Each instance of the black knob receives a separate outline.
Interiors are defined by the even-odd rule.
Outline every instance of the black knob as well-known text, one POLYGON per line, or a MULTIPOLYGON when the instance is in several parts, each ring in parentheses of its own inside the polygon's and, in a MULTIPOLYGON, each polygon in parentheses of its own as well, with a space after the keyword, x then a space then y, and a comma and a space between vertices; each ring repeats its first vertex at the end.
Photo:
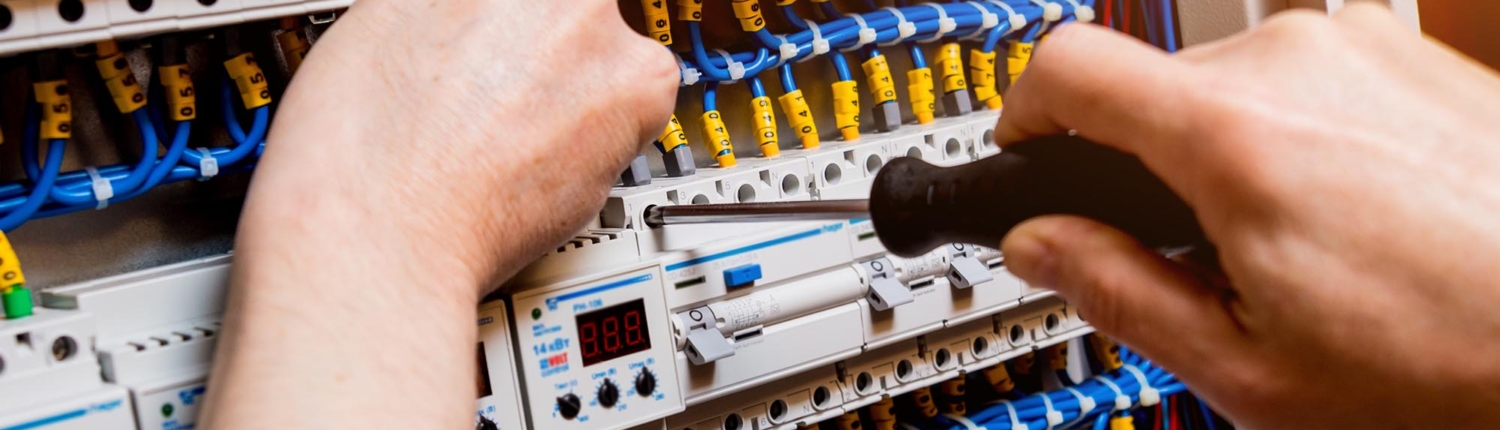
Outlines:
POLYGON ((576 418, 580 412, 581 408, 581 401, 577 395, 570 393, 557 398, 558 410, 559 414, 564 418, 570 420, 576 418))
POLYGON ((605 408, 610 408, 614 406, 619 399, 619 388, 611 381, 606 379, 597 391, 597 399, 599 404, 605 408))
POLYGON ((655 376, 648 369, 642 369, 640 373, 638 373, 634 380, 634 387, 638 395, 642 397, 648 397, 655 391, 657 382, 655 376))
POLYGON ((499 430, 498 425, 491 420, 486 417, 480 416, 475 428, 477 430, 499 430))

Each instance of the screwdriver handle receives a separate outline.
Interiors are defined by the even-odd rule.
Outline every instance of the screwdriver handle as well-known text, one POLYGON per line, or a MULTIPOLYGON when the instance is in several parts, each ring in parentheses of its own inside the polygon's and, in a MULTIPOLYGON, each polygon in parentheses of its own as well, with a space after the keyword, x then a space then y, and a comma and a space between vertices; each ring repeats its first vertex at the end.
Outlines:
POLYGON ((1204 245, 1208 244, 1191 208, 1134 157, 1077 137, 1059 136, 1023 142, 1006 147, 1003 153, 960 166, 943 168, 912 158, 896 158, 875 177, 870 202, 871 218, 878 236, 889 251, 904 258, 920 255, 944 244, 957 243, 997 246, 1016 225, 1038 216, 1060 214, 1083 216, 1116 227, 1152 248, 1204 245))

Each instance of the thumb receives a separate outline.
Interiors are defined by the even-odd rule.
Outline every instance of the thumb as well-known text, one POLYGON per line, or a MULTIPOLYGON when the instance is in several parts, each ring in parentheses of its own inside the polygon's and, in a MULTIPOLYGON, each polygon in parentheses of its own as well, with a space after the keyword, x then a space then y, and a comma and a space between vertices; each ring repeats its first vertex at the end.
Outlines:
POLYGON ((1235 340, 1243 338, 1220 296, 1183 267, 1144 247, 1133 238, 1113 228, 1085 218, 1070 216, 1046 216, 1027 221, 1011 231, 1002 245, 1008 269, 1022 279, 1038 287, 1054 289, 1076 306, 1092 325, 1163 365, 1180 373, 1196 373, 1190 368, 1218 361, 1213 359, 1235 351, 1235 340))

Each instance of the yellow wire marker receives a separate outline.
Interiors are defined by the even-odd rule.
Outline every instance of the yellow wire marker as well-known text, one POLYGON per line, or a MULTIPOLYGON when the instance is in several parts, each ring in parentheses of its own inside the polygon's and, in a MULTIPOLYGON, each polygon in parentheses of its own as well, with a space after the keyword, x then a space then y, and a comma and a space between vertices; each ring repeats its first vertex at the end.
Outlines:
POLYGON ((933 400, 930 387, 923 387, 912 391, 910 395, 916 411, 923 419, 929 419, 935 417, 939 411, 933 400))
POLYGON ((146 105, 147 98, 145 93, 131 69, 128 61, 115 42, 110 41, 96 43, 99 58, 95 61, 96 67, 118 110, 125 114, 133 113, 146 105))
POLYGON ((968 85, 963 73, 964 69, 961 57, 961 46, 957 43, 948 43, 941 46, 938 53, 937 59, 944 86, 945 93, 950 93, 956 91, 968 89, 968 85))
POLYGON ((1010 376, 1005 364, 1001 363, 982 370, 982 374, 985 379, 996 392, 1001 394, 1008 393, 1015 389, 1015 382, 1010 376))
POLYGON ((703 7, 702 0, 677 0, 678 10, 678 19, 685 21, 702 21, 702 9, 703 7))
POLYGON ((732 5, 733 9, 742 29, 747 32, 753 32, 761 30, 765 27, 765 23, 758 0, 733 0, 732 5))
POLYGON ((941 392, 944 396, 944 414, 963 415, 967 413, 966 404, 964 398, 966 394, 966 378, 961 376, 956 378, 944 381, 939 384, 941 392))
POLYGON ((728 132, 719 110, 705 112, 702 117, 703 127, 702 131, 705 141, 714 157, 723 168, 731 167, 737 164, 728 132))
POLYGON ((40 127, 40 138, 45 139, 71 139, 72 108, 69 89, 65 80, 56 80, 34 83, 33 88, 36 102, 42 105, 42 111, 40 127))
POLYGON ((670 16, 666 4, 666 0, 642 0, 641 2, 644 14, 644 18, 648 36, 657 41, 664 46, 670 46, 673 42, 671 34, 670 16))
POLYGON ((895 84, 891 74, 889 66, 884 55, 871 58, 862 64, 867 76, 867 81, 876 105, 896 100, 895 84))
POLYGON ((664 153, 673 151, 677 148, 688 144, 687 138, 683 129, 679 121, 674 114, 662 133, 659 137, 656 142, 664 153))
POLYGON ((868 407, 869 414, 876 430, 895 430, 897 423, 897 417, 894 410, 895 408, 894 400, 889 397, 882 397, 880 400, 868 407))
POLYGON ((0 302, 3 302, 3 309, 6 318, 13 319, 32 315, 33 309, 30 291, 23 287, 26 281, 17 255, 8 239, 3 232, 0 232, 0 302))
POLYGON ((838 81, 832 85, 835 121, 845 141, 853 141, 859 139, 860 110, 857 83, 852 81, 838 81))
POLYGON ((1119 347, 1113 340, 1101 335, 1096 334, 1089 337, 1091 343, 1096 357, 1105 369, 1109 371, 1121 369, 1124 364, 1119 352, 1119 347))
POLYGON ((859 415, 857 411, 846 413, 836 418, 836 428, 839 430, 861 430, 860 419, 859 415))
POLYGON ((770 98, 763 96, 751 100, 755 133, 757 144, 766 158, 774 158, 780 155, 777 126, 770 98))
POLYGON ((970 82, 974 89, 975 96, 979 101, 984 102, 990 110, 1000 110, 1003 106, 1003 99, 999 93, 997 86, 996 63, 996 52, 986 53, 978 49, 971 49, 970 54, 969 68, 970 74, 970 82))
POLYGON ((166 102, 169 109, 169 117, 175 121, 184 121, 196 119, 196 93, 191 74, 187 65, 173 65, 158 67, 158 76, 165 90, 166 102))
POLYGON ((812 149, 820 146, 820 140, 814 119, 809 106, 799 89, 783 95, 778 98, 781 105, 788 118, 789 123, 795 135, 800 141, 805 149, 812 149))
POLYGON ((280 49, 288 64, 289 69, 293 74, 300 68, 311 48, 311 44, 297 18, 282 18, 281 26, 284 31, 277 36, 280 49))
POLYGON ((935 118, 935 107, 936 99, 934 93, 934 86, 931 68, 920 68, 908 71, 908 89, 913 111, 919 124, 925 124, 932 123, 935 118))
POLYGON ((1010 45, 1007 59, 1008 73, 1010 78, 1010 82, 1013 86, 1029 64, 1034 48, 1034 44, 1017 42, 1010 45))
POLYGON ((245 109, 253 109, 269 105, 272 100, 269 85, 263 72, 252 53, 244 53, 223 63, 231 79, 235 82, 240 94, 245 109))

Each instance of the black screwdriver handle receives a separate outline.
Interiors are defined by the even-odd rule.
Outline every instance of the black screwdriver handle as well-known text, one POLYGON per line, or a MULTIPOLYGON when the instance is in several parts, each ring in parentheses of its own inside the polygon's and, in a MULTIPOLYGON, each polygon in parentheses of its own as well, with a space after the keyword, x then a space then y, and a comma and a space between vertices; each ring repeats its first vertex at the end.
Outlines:
POLYGON ((944 244, 959 243, 995 246, 1019 223, 1041 215, 1063 214, 1084 216, 1121 229, 1150 247, 1198 246, 1208 244, 1191 208, 1133 156, 1076 137, 1062 136, 1032 140, 1006 147, 1002 153, 965 165, 943 168, 912 158, 897 158, 880 171, 874 182, 870 202, 871 218, 878 236, 889 251, 903 257, 918 256, 944 244))

